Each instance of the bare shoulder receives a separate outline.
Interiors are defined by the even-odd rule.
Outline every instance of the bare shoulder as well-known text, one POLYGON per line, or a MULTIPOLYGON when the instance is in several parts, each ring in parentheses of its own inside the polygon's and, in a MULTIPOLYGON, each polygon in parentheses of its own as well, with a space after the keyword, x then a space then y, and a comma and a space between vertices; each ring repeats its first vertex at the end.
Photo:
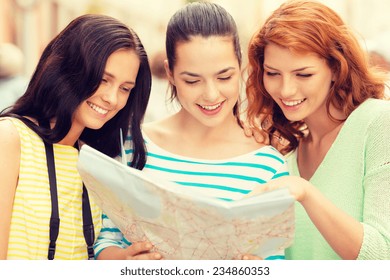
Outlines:
POLYGON ((143 133, 147 135, 148 137, 155 138, 152 136, 157 135, 163 130, 162 125, 162 121, 152 121, 154 122, 149 122, 142 125, 142 129, 143 133))
POLYGON ((153 139, 158 138, 156 139, 161 138, 165 136, 170 133, 172 125, 172 122, 169 117, 164 119, 146 123, 143 124, 142 127, 143 132, 150 138, 153 139))
POLYGON ((16 184, 16 179, 19 172, 19 166, 21 151, 20 137, 17 129, 11 121, 6 119, 0 119, 0 163, 1 183, 2 187, 10 186, 11 190, 16 184))
POLYGON ((13 123, 9 120, 5 119, 0 119, 0 149, 4 155, 6 153, 10 155, 16 151, 20 151, 20 138, 19 133, 17 129, 13 123))
POLYGON ((255 137, 257 136, 255 135, 247 136, 244 131, 244 130, 240 128, 237 133, 237 139, 240 139, 237 141, 241 142, 241 145, 245 146, 248 151, 255 150, 259 149, 269 144, 267 143, 266 142, 264 138, 255 137))
POLYGON ((1 208, 0 215, 0 220, 2 225, 0 228, 0 259, 6 255, 10 227, 15 193, 17 187, 20 165, 20 137, 17 129, 11 121, 7 119, 0 119, 0 194, 1 192, 0 201, 1 208))

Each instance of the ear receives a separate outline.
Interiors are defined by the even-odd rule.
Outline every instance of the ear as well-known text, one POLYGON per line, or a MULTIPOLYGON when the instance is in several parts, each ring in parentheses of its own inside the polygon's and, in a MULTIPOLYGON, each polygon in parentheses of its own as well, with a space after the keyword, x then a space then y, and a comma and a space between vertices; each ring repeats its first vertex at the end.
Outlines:
POLYGON ((164 60, 164 66, 168 80, 174 87, 174 84, 175 86, 174 81, 173 75, 169 68, 169 65, 168 60, 164 60))

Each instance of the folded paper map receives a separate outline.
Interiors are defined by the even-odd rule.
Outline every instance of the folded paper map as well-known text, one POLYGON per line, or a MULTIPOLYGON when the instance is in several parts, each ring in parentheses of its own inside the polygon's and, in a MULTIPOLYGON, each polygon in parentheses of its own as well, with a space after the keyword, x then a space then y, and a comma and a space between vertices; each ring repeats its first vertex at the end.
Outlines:
POLYGON ((78 169, 90 195, 126 237, 131 242, 149 240, 155 247, 156 251, 160 252, 166 259, 207 259, 211 260, 224 259, 232 259, 241 254, 253 254, 264 258, 284 249, 292 243, 294 232, 294 200, 287 189, 283 188, 234 201, 227 201, 215 198, 202 197, 187 193, 185 188, 173 182, 165 181, 128 166, 107 156, 88 146, 83 144, 79 155, 78 169))

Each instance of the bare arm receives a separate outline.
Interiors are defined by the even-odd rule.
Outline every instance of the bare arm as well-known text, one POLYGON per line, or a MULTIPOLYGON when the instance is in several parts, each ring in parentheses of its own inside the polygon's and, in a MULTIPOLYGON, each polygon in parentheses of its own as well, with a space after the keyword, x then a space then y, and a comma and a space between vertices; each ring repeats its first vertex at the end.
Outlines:
POLYGON ((0 259, 6 259, 7 253, 11 218, 14 199, 18 178, 20 163, 20 139, 17 131, 13 124, 9 121, 5 120, 0 121, 0 194, 0 259))
POLYGON ((157 252, 153 252, 149 251, 154 247, 148 242, 138 242, 134 243, 126 248, 124 248, 113 246, 107 247, 101 251, 97 258, 100 260, 157 260, 162 259, 161 254, 157 252))

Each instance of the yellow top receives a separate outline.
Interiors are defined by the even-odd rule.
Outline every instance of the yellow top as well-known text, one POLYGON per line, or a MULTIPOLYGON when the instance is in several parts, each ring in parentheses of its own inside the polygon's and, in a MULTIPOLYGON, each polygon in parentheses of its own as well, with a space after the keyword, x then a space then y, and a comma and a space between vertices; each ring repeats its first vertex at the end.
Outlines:
MULTIPOLYGON (((21 142, 21 149, 19 179, 15 195, 12 215, 7 259, 47 259, 49 239, 49 221, 51 213, 51 201, 46 158, 44 144, 39 136, 18 119, 12 118, 6 118, 12 121, 19 133, 21 142)), ((60 222, 60 226, 55 255, 55 259, 87 259, 88 257, 83 231, 82 210, 82 181, 77 170, 78 150, 71 146, 55 144, 53 145, 56 171, 60 222)), ((101 211, 90 196, 91 211, 95 229, 95 238, 99 234, 101 227, 101 211)))

